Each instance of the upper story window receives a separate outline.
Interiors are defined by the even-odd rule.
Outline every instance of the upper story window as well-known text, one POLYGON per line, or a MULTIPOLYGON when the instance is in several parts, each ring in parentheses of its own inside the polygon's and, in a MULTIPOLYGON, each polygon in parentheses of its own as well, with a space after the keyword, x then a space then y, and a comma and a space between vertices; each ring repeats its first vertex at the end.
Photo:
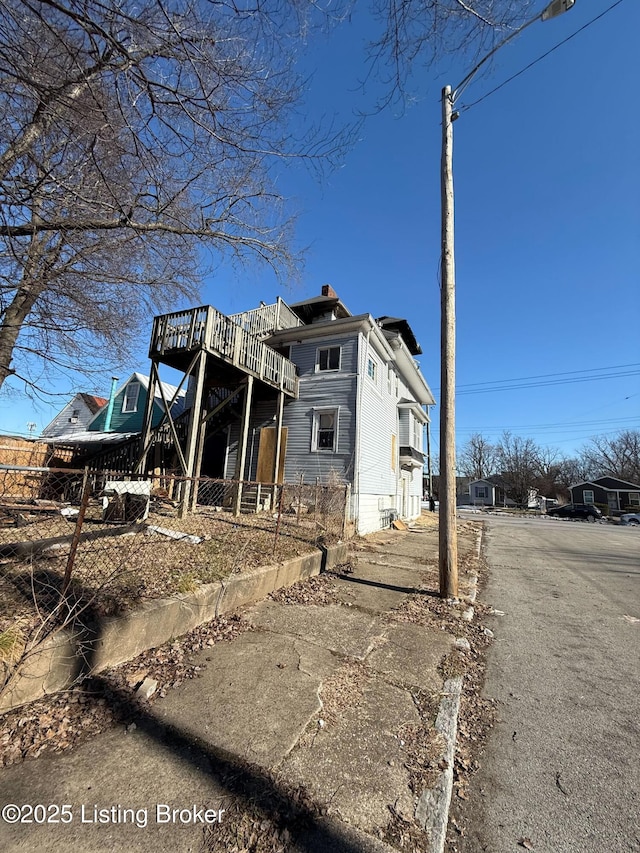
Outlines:
POLYGON ((334 347, 322 348, 318 350, 317 363, 317 371, 336 371, 340 369, 341 349, 339 346, 334 347))
POLYGON ((419 450, 422 450, 422 440, 423 428, 421 422, 416 418, 414 421, 414 447, 419 450))
POLYGON ((125 390, 124 398, 122 408, 122 413, 131 413, 137 411, 138 400, 140 388, 140 383, 134 382, 129 384, 125 390))
POLYGON ((376 382, 377 378, 377 364, 373 358, 369 357, 367 361, 367 375, 372 381, 376 382))

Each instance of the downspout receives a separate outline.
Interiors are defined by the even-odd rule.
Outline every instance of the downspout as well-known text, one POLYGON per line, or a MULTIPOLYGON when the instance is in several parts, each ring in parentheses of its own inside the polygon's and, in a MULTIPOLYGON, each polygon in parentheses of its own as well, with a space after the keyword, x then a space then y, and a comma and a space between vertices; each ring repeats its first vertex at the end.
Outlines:
POLYGON ((111 424, 114 406, 117 385, 119 378, 114 376, 112 378, 112 382, 108 404, 105 418, 104 431, 108 433, 111 429, 111 424))
POLYGON ((430 418, 429 407, 427 404, 426 409, 427 415, 429 419, 426 425, 427 449, 427 461, 428 483, 428 493, 430 501, 433 500, 433 489, 432 466, 431 453, 430 430, 430 418))

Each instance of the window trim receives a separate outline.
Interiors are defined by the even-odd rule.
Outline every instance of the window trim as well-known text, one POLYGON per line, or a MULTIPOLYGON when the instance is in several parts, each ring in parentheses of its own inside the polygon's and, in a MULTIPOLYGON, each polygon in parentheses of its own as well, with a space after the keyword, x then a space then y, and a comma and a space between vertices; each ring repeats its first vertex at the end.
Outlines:
POLYGON ((593 489, 588 489, 590 490, 583 489, 583 504, 595 504, 595 494, 593 489), (590 495, 590 499, 586 496, 590 495))
POLYGON ((640 506, 640 492, 630 492, 628 496, 629 502, 628 506, 640 506))
POLYGON ((121 408, 122 414, 127 414, 136 413, 138 410, 138 405, 141 383, 139 382, 131 382, 124 390, 123 394, 122 409, 121 408), (129 396, 128 395, 129 390, 135 387, 136 389, 135 398, 129 408, 128 404, 129 396))
POLYGON ((313 409, 312 433, 311 438, 311 451, 321 453, 337 453, 338 449, 339 433, 339 415, 340 407, 317 407, 313 409), (320 416, 324 414, 333 414, 334 418, 334 425, 333 429, 334 435, 332 448, 320 447, 318 442, 320 427, 320 416))
POLYGON ((331 345, 333 346, 318 347, 316 351, 316 357, 315 372, 317 373, 340 372, 342 365, 342 345, 331 345), (327 368, 322 368, 320 363, 322 351, 330 354, 333 349, 338 351, 338 367, 330 367, 330 355, 327 356, 327 368))
POLYGON ((372 355, 368 355, 367 360, 366 373, 368 378, 377 387, 378 383, 379 367, 378 363, 372 355), (369 369, 371 365, 373 369, 373 376, 369 369))

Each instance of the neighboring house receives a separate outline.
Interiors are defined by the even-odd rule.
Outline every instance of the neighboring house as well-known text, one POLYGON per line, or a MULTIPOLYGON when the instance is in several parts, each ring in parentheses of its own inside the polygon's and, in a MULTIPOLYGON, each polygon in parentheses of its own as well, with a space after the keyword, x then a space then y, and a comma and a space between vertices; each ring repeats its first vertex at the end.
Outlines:
MULTIPOLYGON (((107 468, 124 472, 130 470, 141 455, 140 441, 149 383, 148 377, 136 372, 117 390, 114 382, 112 394, 109 400, 79 393, 62 411, 43 432, 42 437, 66 448, 72 455, 72 464, 107 468)), ((162 397, 163 392, 168 404, 176 396, 172 409, 173 419, 179 417, 184 411, 186 389, 181 389, 178 394, 175 386, 163 382, 155 386, 152 424, 155 428, 163 418, 165 407, 162 397)), ((161 458, 156 454, 156 462, 161 458)))
MULTIPOLYGON (((138 433, 142 431, 149 379, 136 371, 115 393, 112 407, 110 399, 89 422, 86 427, 89 432, 122 433, 138 433)), ((162 396, 162 391, 169 405, 177 390, 175 386, 163 382, 155 387, 152 426, 157 426, 166 411, 162 396)), ((174 419, 182 413, 185 407, 186 389, 181 389, 172 407, 172 415, 174 419)))
POLYGON ((150 351, 153 361, 192 371, 187 406, 210 413, 212 426, 199 455, 195 450, 198 418, 193 419, 185 453, 189 476, 205 475, 262 482, 344 483, 351 485, 351 509, 359 534, 386 527, 396 514, 408 520, 420 516, 424 460, 423 431, 429 419, 424 407, 436 403, 414 357, 422 352, 406 320, 386 316, 377 320, 368 314, 352 315, 328 285, 320 296, 288 306, 282 301, 227 318, 209 306, 155 318, 150 351), (205 353, 195 368, 192 354, 205 353), (222 417, 229 399, 230 417, 222 417))
POLYGON ((609 512, 622 511, 638 511, 640 507, 640 485, 632 483, 609 476, 604 476, 590 481, 586 481, 570 486, 571 503, 594 504, 609 508, 609 512))
POLYGON ((469 484, 469 503, 474 506, 515 506, 514 502, 507 498, 504 487, 498 483, 488 479, 472 480, 469 484))
MULTIPOLYGON (((469 483, 469 504, 476 506, 491 506, 516 507, 516 502, 510 498, 504 480, 500 477, 493 477, 489 479, 482 479, 474 480, 469 483)), ((530 488, 528 491, 527 508, 540 508, 540 499, 536 489, 530 488)))
POLYGON ((85 430, 90 422, 101 408, 107 404, 107 399, 85 393, 77 393, 73 398, 42 431, 42 438, 55 439, 72 436, 85 430))

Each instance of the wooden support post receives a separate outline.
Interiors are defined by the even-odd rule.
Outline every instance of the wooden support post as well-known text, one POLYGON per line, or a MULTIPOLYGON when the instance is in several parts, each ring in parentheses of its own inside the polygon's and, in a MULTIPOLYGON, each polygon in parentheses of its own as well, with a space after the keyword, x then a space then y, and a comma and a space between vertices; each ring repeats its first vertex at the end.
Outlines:
POLYGON ((148 451, 150 446, 153 416, 153 412, 156 384, 158 381, 158 370, 156 361, 152 361, 146 399, 141 440, 142 448, 142 454, 139 461, 136 466, 134 473, 144 474, 146 468, 148 451))
POLYGON ((194 475, 194 466, 198 436, 201 420, 201 410, 203 398, 203 392, 206 368, 206 353, 202 350, 197 358, 194 394, 189 421, 185 462, 185 469, 186 478, 178 517, 184 517, 188 510, 191 491, 193 487, 193 483, 191 479, 194 475))
POLYGON ((243 407, 240 443, 238 450, 236 465, 236 476, 235 478, 238 482, 234 512, 234 516, 239 516, 242 496, 242 483, 244 475, 251 409, 253 386, 254 379, 250 374, 247 378, 247 382, 243 407))
MULTIPOLYGON (((205 412, 202 411, 199 421, 193 476, 196 481, 201 475, 201 471, 207 427, 207 418, 205 412)), ((191 511, 195 510, 197 502, 198 488, 192 489, 191 504, 191 511)))

